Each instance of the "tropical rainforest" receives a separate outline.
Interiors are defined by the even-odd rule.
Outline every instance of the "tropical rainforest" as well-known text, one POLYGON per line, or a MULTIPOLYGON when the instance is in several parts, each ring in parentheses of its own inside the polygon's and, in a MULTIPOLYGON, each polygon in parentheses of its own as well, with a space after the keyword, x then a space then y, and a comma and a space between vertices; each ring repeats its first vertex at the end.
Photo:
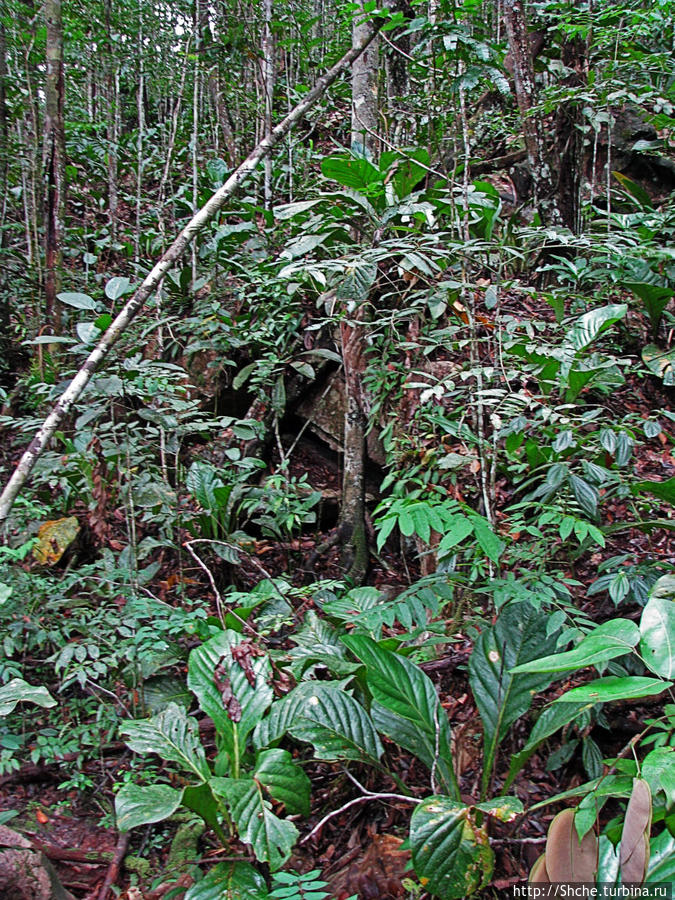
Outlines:
POLYGON ((358 0, 43 0, 4 0, 0 5, 0 584, 0 896, 9 900, 408 900, 542 896, 571 884, 624 890, 621 896, 671 897, 675 878, 675 302, 675 7, 671 0, 358 0))

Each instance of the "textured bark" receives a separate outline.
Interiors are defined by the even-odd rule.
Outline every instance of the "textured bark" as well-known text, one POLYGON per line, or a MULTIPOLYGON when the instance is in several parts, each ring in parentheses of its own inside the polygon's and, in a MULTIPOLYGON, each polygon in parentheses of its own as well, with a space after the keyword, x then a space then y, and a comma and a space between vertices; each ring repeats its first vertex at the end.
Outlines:
POLYGON ((45 178, 45 303, 46 323, 56 335, 60 330, 60 313, 56 295, 60 290, 63 250, 65 207, 65 144, 64 111, 65 90, 63 60, 63 34, 61 0, 45 0, 45 14, 47 31, 43 163, 45 178))
POLYGON ((514 78, 516 98, 521 116, 523 133, 529 168, 532 176, 535 206, 539 211, 543 221, 553 224, 560 222, 560 216, 555 202, 551 168, 547 156, 543 129, 541 119, 532 113, 536 100, 536 92, 530 39, 528 33, 522 0, 504 0, 503 11, 514 78))
MULTIPOLYGON (((580 213, 580 186, 582 173, 583 141, 583 134, 579 126, 582 122, 582 101, 573 98, 561 104, 556 114, 555 128, 558 181, 557 189, 558 205, 563 223, 575 233, 579 233, 581 228, 580 213)), ((586 84, 586 56, 583 42, 578 40, 564 41, 562 47, 562 61, 571 73, 563 82, 568 89, 583 88, 586 84)))
MULTIPOLYGON (((373 41, 352 67, 352 113, 351 136, 352 146, 360 145, 373 156, 377 156, 379 115, 378 96, 378 67, 379 53, 377 41, 373 41)), ((367 22, 360 23, 357 15, 353 28, 353 46, 359 46, 370 27, 367 22)))
MULTIPOLYGON (((272 0, 263 0, 264 17, 261 47, 262 54, 261 81, 264 102, 263 109, 262 134, 266 137, 271 133, 272 127, 273 99, 275 79, 275 50, 272 29, 272 19, 273 9, 272 0)), ((266 209, 271 209, 273 200, 272 171, 272 158, 268 155, 265 160, 264 191, 264 204, 266 209)))
POLYGON ((317 83, 296 106, 249 155, 210 199, 194 216, 173 242, 122 309, 68 386, 27 448, 0 497, 0 526, 5 521, 19 492, 57 428, 79 397, 92 376, 167 273, 199 233, 214 217, 265 157, 288 133, 314 105, 345 68, 352 64, 375 37, 382 23, 377 21, 366 35, 362 43, 351 48, 317 83))
POLYGON ((355 584, 361 584, 366 577, 368 558, 367 541, 365 525, 365 480, 364 476, 366 445, 365 433, 366 423, 362 393, 362 381, 366 366, 364 351, 365 346, 364 307, 363 302, 355 312, 354 319, 350 324, 344 323, 341 328, 342 357, 345 381, 347 407, 345 416, 343 478, 338 534, 342 549, 341 563, 349 580, 355 584))

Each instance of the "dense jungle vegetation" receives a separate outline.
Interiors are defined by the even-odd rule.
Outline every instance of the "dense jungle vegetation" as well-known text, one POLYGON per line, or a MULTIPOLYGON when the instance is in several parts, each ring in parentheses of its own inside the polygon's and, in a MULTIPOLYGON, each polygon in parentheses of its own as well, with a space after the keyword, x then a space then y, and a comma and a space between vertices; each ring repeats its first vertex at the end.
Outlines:
POLYGON ((2 0, 0 15, 0 469, 6 489, 0 498, 0 894, 8 900, 348 900, 499 898, 555 883, 611 884, 671 898, 675 874, 675 410, 675 7, 669 0, 463 0, 367 0, 173 0, 2 0))

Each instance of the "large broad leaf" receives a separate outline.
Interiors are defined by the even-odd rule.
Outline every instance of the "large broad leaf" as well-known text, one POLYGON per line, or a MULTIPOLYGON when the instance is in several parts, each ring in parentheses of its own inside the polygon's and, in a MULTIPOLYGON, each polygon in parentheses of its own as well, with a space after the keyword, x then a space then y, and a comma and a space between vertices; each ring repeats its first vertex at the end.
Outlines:
POLYGON ((134 751, 140 753, 156 753, 162 760, 176 762, 185 770, 205 782, 209 778, 210 772, 199 737, 198 727, 194 718, 187 716, 184 708, 171 702, 163 711, 148 720, 129 722, 121 726, 120 731, 126 738, 127 745, 134 751))
POLYGON ((289 729, 293 737, 312 743, 315 750, 315 756, 320 759, 353 759, 371 762, 376 762, 384 752, 374 726, 367 712, 349 695, 337 689, 332 690, 320 690, 307 696, 302 706, 298 708, 295 720, 289 729))
POLYGON ((432 759, 432 770, 436 767, 445 784, 447 790, 458 796, 458 788, 454 774, 450 748, 451 734, 446 714, 440 704, 433 684, 426 674, 411 661, 381 647, 369 637, 361 635, 342 637, 343 642, 366 665, 367 683, 375 701, 394 715, 388 717, 388 729, 383 729, 392 739, 406 746, 396 733, 396 719, 403 720, 403 739, 407 740, 412 728, 418 732, 421 741, 429 750, 424 761, 432 759))
POLYGON ((494 625, 484 628, 477 640, 469 661, 469 678, 475 701, 483 721, 485 755, 482 780, 484 790, 489 785, 497 748, 510 726, 529 709, 534 694, 546 688, 551 682, 551 676, 545 673, 512 673, 516 667, 554 649, 557 632, 546 635, 547 620, 529 602, 512 602, 503 607, 494 625))
POLYGON ((258 749, 263 749, 283 738, 297 718, 301 709, 305 706, 309 698, 324 690, 341 690, 346 685, 347 681, 333 682, 327 682, 308 681, 302 682, 287 695, 273 703, 268 715, 256 725, 253 736, 254 746, 258 749))
POLYGON ((415 872, 428 891, 444 900, 463 898, 484 886, 488 883, 493 870, 494 856, 489 846, 487 833, 476 825, 471 818, 470 809, 443 796, 428 797, 415 808, 410 825, 410 844, 415 872))
POLYGON ((117 826, 120 831, 127 831, 136 827, 161 821, 174 814, 181 804, 183 791, 175 789, 167 785, 156 785, 140 786, 132 784, 125 784, 115 796, 115 807, 117 826))
POLYGON ((635 483, 631 488, 633 493, 648 493, 669 504, 675 504, 675 477, 663 481, 654 481, 648 480, 635 483))
POLYGON ((196 460, 191 466, 186 477, 186 487, 198 502, 203 509, 214 512, 223 508, 226 504, 226 500, 222 493, 226 486, 217 469, 208 463, 196 460))
POLYGON ((337 182, 342 186, 366 193, 368 188, 381 182, 383 175, 372 163, 363 158, 341 157, 328 157, 321 162, 321 171, 325 177, 337 182))
POLYGON ((301 767, 296 764, 288 751, 280 749, 271 749, 261 752, 257 758, 254 776, 257 781, 265 787, 273 799, 284 804, 288 814, 297 814, 308 817, 310 809, 310 794, 311 786, 309 778, 301 767))
POLYGON ((649 344, 643 348, 641 355, 644 363, 653 374, 661 378, 665 386, 671 386, 675 385, 675 349, 665 350, 654 344, 649 344))
POLYGON ((221 862, 214 866, 202 880, 192 886, 185 895, 185 900, 266 900, 268 894, 264 877, 247 862, 221 862))
POLYGON ((592 310, 582 315, 574 322, 566 340, 568 344, 578 351, 587 347, 595 340, 600 333, 626 316, 628 308, 626 304, 612 304, 592 310))
POLYGON ((262 862, 267 862, 273 871, 281 867, 289 857, 298 835, 297 829, 291 822, 280 819, 273 813, 269 801, 265 800, 261 786, 251 778, 223 778, 213 777, 210 783, 214 793, 226 799, 234 823, 241 839, 252 846, 257 859, 262 862))
POLYGON ((53 565, 59 561, 68 547, 76 538, 80 529, 78 519, 74 516, 44 522, 38 530, 37 541, 33 549, 33 556, 41 565, 53 565))
POLYGON ((62 292, 56 295, 60 301, 71 307, 82 310, 96 310, 96 303, 89 295, 79 292, 62 292))
POLYGON ((245 750, 247 737, 263 716, 273 699, 273 691, 269 684, 271 676, 271 667, 267 656, 253 656, 250 644, 234 631, 226 630, 190 652, 188 671, 188 686, 196 695, 203 711, 212 718, 220 737, 224 748, 231 760, 240 759, 245 750))
POLYGON ((637 644, 640 639, 640 631, 633 621, 626 619, 614 619, 602 624, 587 636, 572 650, 536 659, 512 669, 512 673, 529 672, 561 672, 598 664, 629 653, 637 644))
POLYGON ((19 702, 30 702, 45 708, 56 706, 56 701, 45 687, 31 685, 21 678, 15 678, 0 688, 0 718, 9 715, 19 702))
MULTIPOLYGON (((675 601, 667 596, 661 596, 659 592, 653 592, 642 613, 639 630, 641 635, 640 644, 641 655, 647 667, 656 674, 668 679, 675 678, 675 601)), ((663 579, 659 579, 654 587, 657 588, 663 579)))
POLYGON ((607 676, 576 688, 571 689, 552 702, 556 703, 560 702, 564 703, 586 701, 590 704, 658 695, 674 684, 668 681, 638 676, 619 677, 615 676, 607 676))
POLYGON ((645 883, 675 882, 675 837, 665 828, 661 833, 651 841, 650 850, 650 858, 645 883))
POLYGON ((377 276, 377 266, 370 263, 363 263, 346 266, 343 280, 337 285, 336 298, 340 300, 350 300, 360 303, 367 300, 377 276))
POLYGON ((675 805, 675 746, 663 746, 650 751, 642 762, 641 772, 644 779, 649 782, 653 794, 663 790, 666 797, 668 807, 675 805))

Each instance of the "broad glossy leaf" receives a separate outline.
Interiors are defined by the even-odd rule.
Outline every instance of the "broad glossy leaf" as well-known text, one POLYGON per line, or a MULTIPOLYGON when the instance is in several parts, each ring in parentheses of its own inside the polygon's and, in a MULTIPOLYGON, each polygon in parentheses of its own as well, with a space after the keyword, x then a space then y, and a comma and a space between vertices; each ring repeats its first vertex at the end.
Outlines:
POLYGON ((290 732, 295 738, 312 743, 315 749, 315 756, 320 759, 354 759, 368 761, 376 761, 382 755, 383 750, 374 726, 366 710, 348 694, 335 690, 320 690, 308 695, 296 714, 295 720, 290 727, 290 732))
POLYGON ((668 807, 675 805, 675 747, 669 746, 663 746, 653 750, 642 760, 641 771, 642 777, 649 783, 653 794, 661 790, 665 793, 668 807))
POLYGON ((414 870, 428 891, 442 900, 465 897, 487 884, 491 876, 494 863, 494 856, 489 846, 487 833, 472 820, 470 809, 443 796, 431 796, 415 807, 410 824, 410 842, 414 870))
POLYGON ((567 808, 554 817, 549 827, 546 846, 546 869, 552 883, 559 882, 595 882, 598 863, 598 841, 594 832, 588 832, 580 843, 575 826, 575 809, 567 808))
POLYGON ((132 287, 128 278, 124 276, 115 276, 106 283, 105 289, 105 293, 108 298, 114 301, 118 299, 125 294, 131 292, 132 287))
POLYGON ((192 886, 185 895, 184 900, 266 900, 268 894, 264 877, 247 862, 221 862, 215 865, 202 880, 192 886))
POLYGON ((504 548, 504 543, 494 532, 487 521, 482 517, 476 516, 472 516, 470 520, 473 527, 474 534, 481 548, 489 559, 497 563, 504 548))
POLYGON ((589 516, 594 517, 597 515, 597 508, 599 500, 599 494, 597 489, 586 480, 570 472, 568 482, 571 490, 575 498, 581 507, 589 516))
POLYGON ((639 778, 634 778, 633 788, 625 815, 620 847, 620 867, 622 883, 634 882, 639 884, 643 881, 646 874, 649 857, 649 842, 652 818, 652 801, 650 787, 646 780, 639 778))
POLYGON ((182 805, 198 814, 211 828, 217 831, 221 824, 222 810, 219 803, 216 799, 208 783, 203 783, 196 785, 189 785, 183 789, 182 805))
POLYGON ((494 625, 485 627, 477 639, 469 661, 469 679, 484 728, 485 757, 483 775, 483 788, 487 787, 490 780, 497 747, 512 724, 529 709, 534 694, 551 684, 551 676, 545 673, 513 673, 513 669, 555 647, 557 633, 546 636, 546 618, 528 602, 512 602, 502 608, 494 625))
POLYGON ((635 483, 631 489, 633 493, 648 493, 669 504, 675 504, 675 476, 663 481, 654 481, 648 480, 635 483))
POLYGON ((273 703, 268 714, 256 725, 253 736, 253 742, 255 747, 260 750, 281 739, 288 731, 298 716, 298 711, 302 709, 307 702, 308 698, 323 690, 343 689, 348 681, 325 682, 311 681, 302 682, 287 695, 273 703))
POLYGON ((283 803, 289 814, 297 814, 308 817, 310 809, 310 781, 303 769, 294 762, 292 756, 287 750, 277 749, 269 749, 259 754, 256 763, 254 778, 265 787, 273 799, 283 803))
MULTIPOLYGON (((675 601, 666 596, 662 596, 652 591, 652 595, 642 613, 640 624, 640 652, 645 663, 651 671, 667 679, 675 678, 675 601)), ((658 580, 655 587, 659 585, 658 580)))
POLYGON ((370 162, 363 158, 329 157, 324 159, 321 164, 321 171, 325 177, 337 182, 345 187, 364 192, 372 185, 377 185, 382 179, 382 173, 370 162))
POLYGON ((257 859, 262 862, 268 862, 273 871, 281 867, 289 857, 298 835, 296 827, 289 821, 280 819, 273 813, 269 801, 264 799, 261 786, 250 778, 223 778, 213 777, 210 783, 215 793, 226 799, 233 820, 241 839, 252 846, 257 859))
POLYGON ((573 324, 567 340, 575 350, 582 350, 591 344, 603 330, 625 317, 628 309, 627 304, 612 304, 589 311, 578 318, 573 324))
POLYGON ((121 831, 127 831, 136 827, 161 821, 174 814, 181 804, 183 792, 166 785, 154 785, 140 786, 132 784, 125 784, 115 796, 115 807, 117 827, 121 831))
POLYGON ((0 688, 0 718, 9 715, 19 702, 30 702, 45 708, 56 706, 56 701, 45 687, 31 685, 21 678, 14 678, 0 688))
MULTIPOLYGON (((433 748, 431 759, 438 757, 446 762, 442 776, 447 790, 455 793, 457 788, 452 767, 452 758, 450 749, 451 737, 447 716, 440 704, 434 685, 425 673, 411 661, 381 647, 369 637, 361 635, 342 637, 343 642, 366 666, 367 683, 375 701, 395 716, 389 720, 391 726, 396 724, 396 717, 405 720, 405 734, 409 734, 410 726, 418 732, 422 743, 433 748)), ((397 735, 385 732, 397 742, 397 735)))
POLYGON ((96 304, 94 300, 89 295, 79 292, 62 292, 56 295, 58 299, 65 304, 74 308, 82 310, 95 310, 96 304))
POLYGON ((146 679, 143 684, 143 700, 146 708, 153 714, 160 712, 171 703, 175 703, 187 710, 195 700, 192 695, 186 688, 184 679, 169 674, 160 674, 146 679))
POLYGON ((222 503, 217 490, 225 487, 225 483, 215 467, 206 462, 196 461, 191 465, 186 478, 186 487, 204 510, 217 511, 223 508, 226 504, 222 503))
POLYGON ((346 267, 344 277, 337 287, 336 298, 340 300, 352 300, 360 303, 368 299, 373 285, 377 277, 377 267, 369 262, 346 267))
POLYGON ((511 672, 560 672, 578 669, 604 662, 630 652, 640 639, 640 631, 633 621, 626 619, 614 619, 602 624, 581 640, 577 646, 570 651, 549 655, 518 666, 511 672))
POLYGON ((675 386, 675 349, 665 350, 654 344, 649 344, 643 348, 641 355, 644 363, 653 374, 662 379, 664 386, 675 386))
POLYGON ((196 695, 203 711, 213 720, 227 754, 233 759, 235 746, 239 746, 237 756, 242 757, 245 750, 247 737, 262 718, 273 699, 273 691, 269 684, 271 667, 267 656, 250 657, 250 671, 254 679, 254 684, 250 684, 245 668, 233 659, 232 649, 241 645, 244 639, 234 631, 226 630, 190 652, 188 668, 188 686, 196 695), (222 694, 216 684, 216 670, 219 666, 226 673, 232 697, 238 706, 238 721, 234 721, 224 703, 222 694))
POLYGON ((186 714, 185 708, 171 702, 164 710, 148 720, 142 720, 124 723, 120 728, 121 734, 126 735, 126 744, 137 753, 154 753, 164 760, 178 763, 185 770, 203 781, 209 778, 210 772, 200 740, 196 720, 186 714))
POLYGON ((675 837, 665 828, 661 833, 650 842, 650 856, 645 883, 675 882, 675 837))
POLYGON ((563 703, 576 702, 584 700, 590 703, 608 702, 625 699, 631 699, 657 695, 672 686, 673 682, 638 676, 628 676, 624 677, 608 676, 572 689, 555 699, 554 703, 563 702, 563 703))
POLYGON ((503 822, 508 822, 512 821, 524 812, 522 801, 518 797, 510 796, 505 796, 499 798, 482 802, 475 805, 475 809, 485 812, 489 816, 503 822))

